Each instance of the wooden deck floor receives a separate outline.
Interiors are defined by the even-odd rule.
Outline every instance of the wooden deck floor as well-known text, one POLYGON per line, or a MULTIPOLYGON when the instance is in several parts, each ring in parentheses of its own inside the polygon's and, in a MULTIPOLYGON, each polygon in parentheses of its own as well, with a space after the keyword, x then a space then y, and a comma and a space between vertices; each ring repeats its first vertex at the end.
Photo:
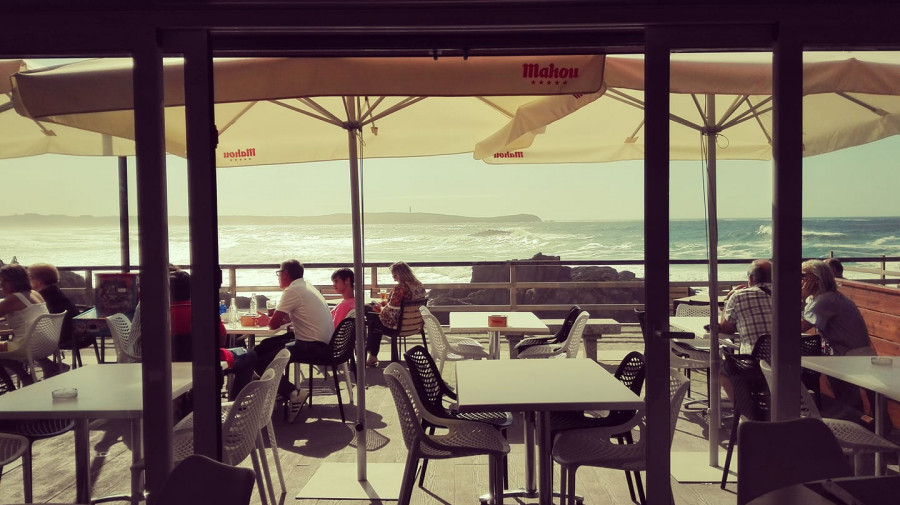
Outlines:
MULTIPOLYGON (((348 424, 341 423, 334 395, 315 396, 315 406, 305 409, 293 424, 286 424, 279 409, 273 418, 288 491, 281 503, 303 505, 348 505, 370 502, 355 500, 295 499, 295 497, 323 462, 356 462, 356 447, 351 419, 355 419, 356 406, 347 408, 348 424)), ((479 495, 487 490, 487 460, 483 457, 430 462, 425 488, 414 488, 412 503, 419 505, 475 504, 479 495)), ((125 423, 118 421, 96 421, 91 433, 93 494, 96 497, 128 491, 131 440, 125 423)), ((370 431, 368 461, 372 463, 403 463, 407 453, 397 423, 395 407, 382 375, 382 368, 368 369, 367 420, 370 431)), ((68 434, 34 444, 34 502, 71 502, 75 500, 73 435, 68 434)), ((628 503, 630 499, 623 472, 583 467, 578 473, 577 492, 585 496, 585 503, 628 503)), ((672 478, 673 492, 677 504, 732 505, 736 500, 734 483, 722 491, 717 484, 680 484, 672 478)), ((682 412, 678 422, 673 451, 707 452, 706 425, 699 415, 682 412)), ((23 501, 21 462, 3 467, 0 489, 0 503, 17 503, 23 501)), ((521 417, 509 433, 512 450, 509 462, 509 479, 514 486, 524 482, 524 454, 521 417)), ((601 341, 600 351, 638 348, 640 341, 636 334, 625 334, 601 341)), ((705 391, 704 374, 694 374, 694 397, 705 391)), ((532 503, 537 501, 510 499, 507 503, 532 503)), ((253 504, 261 503, 258 494, 254 491, 253 504)), ((444 374, 452 377, 451 363, 444 374)), ((250 467, 249 459, 243 464, 250 467)))

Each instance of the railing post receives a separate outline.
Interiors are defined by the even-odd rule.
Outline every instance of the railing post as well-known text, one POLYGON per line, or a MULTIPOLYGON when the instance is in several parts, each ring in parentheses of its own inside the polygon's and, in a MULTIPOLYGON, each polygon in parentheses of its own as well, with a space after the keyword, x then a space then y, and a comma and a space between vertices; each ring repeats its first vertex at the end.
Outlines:
POLYGON ((510 284, 509 291, 509 302, 511 311, 516 311, 518 307, 517 298, 517 266, 515 262, 510 262, 509 280, 510 284))
POLYGON ((881 256, 881 272, 882 270, 880 277, 882 281, 886 281, 886 273, 885 275, 886 267, 886 257, 883 253, 881 256))
POLYGON ((93 270, 88 268, 85 272, 85 292, 84 294, 87 300, 94 300, 93 291, 93 270))
POLYGON ((371 279, 370 296, 375 298, 379 291, 378 287, 377 272, 377 266, 373 265, 371 268, 371 279))
POLYGON ((236 267, 229 267, 228 272, 229 270, 229 289, 232 299, 236 298, 236 292, 237 294, 236 285, 236 267))

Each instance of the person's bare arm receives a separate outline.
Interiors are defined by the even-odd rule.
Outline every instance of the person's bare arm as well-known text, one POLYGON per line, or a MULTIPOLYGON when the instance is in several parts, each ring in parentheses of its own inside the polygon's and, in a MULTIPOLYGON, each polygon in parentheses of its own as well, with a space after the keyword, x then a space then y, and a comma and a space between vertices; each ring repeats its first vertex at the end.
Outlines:
POLYGON ((276 310, 276 311, 270 320, 268 326, 271 329, 277 329, 286 324, 290 323, 290 318, 288 314, 284 312, 276 310))
POLYGON ((17 311, 25 308, 25 305, 16 297, 11 295, 0 301, 0 317, 5 316, 11 312, 17 311))
POLYGON ((723 333, 733 334, 737 332, 736 324, 729 321, 723 316, 719 323, 719 331, 723 333))
POLYGON ((814 325, 805 319, 801 319, 801 333, 804 332, 808 331, 809 329, 813 328, 814 325))

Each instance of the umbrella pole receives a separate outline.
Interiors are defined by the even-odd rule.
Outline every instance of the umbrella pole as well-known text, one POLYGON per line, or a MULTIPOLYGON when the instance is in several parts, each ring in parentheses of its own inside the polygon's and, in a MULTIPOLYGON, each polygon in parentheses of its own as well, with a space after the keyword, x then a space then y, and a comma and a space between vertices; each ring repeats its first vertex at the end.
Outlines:
MULTIPOLYGON (((348 136, 350 171, 354 276, 356 280, 354 287, 355 308, 357 316, 356 320, 357 416, 357 421, 355 426, 357 446, 357 477, 359 481, 367 481, 366 460, 366 438, 365 415, 366 411, 365 400, 366 370, 365 366, 366 354, 366 332, 364 302, 364 278, 362 252, 362 228, 361 224, 362 212, 359 178, 359 164, 357 148, 357 134, 360 130, 359 124, 349 122, 345 126, 348 136)), ((351 118, 356 116, 353 100, 348 100, 348 113, 351 118)))
POLYGON ((130 272, 130 247, 129 224, 128 186, 127 163, 127 158, 124 156, 118 156, 118 163, 119 193, 120 240, 121 258, 122 272, 130 272))
POLYGON ((708 220, 709 238, 709 289, 710 311, 710 366, 708 374, 709 392, 709 464, 714 467, 718 467, 719 429, 721 418, 720 405, 718 311, 718 284, 717 251, 718 239, 717 218, 716 163, 715 95, 710 94, 706 96, 707 131, 706 135, 707 149, 708 220))

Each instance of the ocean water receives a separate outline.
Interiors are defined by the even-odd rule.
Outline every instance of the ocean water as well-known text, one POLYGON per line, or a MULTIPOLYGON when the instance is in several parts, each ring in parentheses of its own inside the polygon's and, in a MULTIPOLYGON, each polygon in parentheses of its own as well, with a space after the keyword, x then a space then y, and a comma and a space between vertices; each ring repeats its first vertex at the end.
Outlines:
MULTIPOLYGON (((564 260, 590 260, 602 265, 604 260, 641 260, 643 256, 643 223, 639 221, 596 221, 562 222, 549 221, 529 223, 498 223, 366 225, 365 262, 495 261, 530 258, 538 253, 560 257, 564 260)), ((224 264, 242 264, 277 263, 289 257, 305 262, 353 263, 349 225, 222 225, 219 230, 220 262, 224 264)), ((21 263, 48 262, 61 266, 116 265, 120 263, 118 226, 110 225, 77 227, 41 226, 6 230, 0 242, 0 258, 8 263, 14 254, 21 263)), ((806 219, 803 224, 803 255, 810 257, 826 257, 832 250, 836 256, 900 256, 900 217, 878 218, 828 218, 806 219)), ((719 222, 719 259, 771 257, 772 222, 762 219, 726 219, 719 222)), ((702 220, 672 221, 670 228, 671 257, 675 259, 707 259, 706 225, 702 220)), ((422 268, 416 272, 424 282, 467 282, 470 278, 470 269, 465 267, 422 268)), ((170 226, 170 261, 177 264, 189 264, 188 226, 170 226)), ((706 265, 675 265, 670 272, 672 280, 701 280, 707 278, 706 265)), ((269 270, 239 274, 238 284, 274 284, 274 276, 269 270)), ((724 281, 743 280, 747 265, 721 265, 719 278, 724 281)), ((328 284, 329 271, 311 271, 309 276, 314 282, 328 284)), ((139 264, 136 231, 132 228, 132 264, 139 264)), ((641 278, 644 269, 639 265, 614 267, 629 270, 641 278)), ((392 282, 386 269, 381 269, 379 282, 392 282)))

